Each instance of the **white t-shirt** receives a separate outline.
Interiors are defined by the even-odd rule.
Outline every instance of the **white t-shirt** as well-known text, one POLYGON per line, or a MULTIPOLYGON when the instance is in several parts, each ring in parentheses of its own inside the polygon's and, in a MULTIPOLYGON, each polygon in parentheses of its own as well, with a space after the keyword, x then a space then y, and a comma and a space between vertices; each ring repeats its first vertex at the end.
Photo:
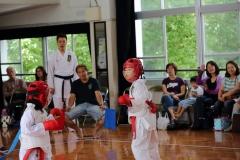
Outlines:
MULTIPOLYGON (((202 87, 198 86, 197 90, 196 88, 195 90, 193 86, 191 89, 191 93, 193 93, 199 95, 203 95, 203 91, 204 92, 202 87)), ((194 99, 197 97, 193 97, 190 93, 190 98, 194 98, 194 99)))

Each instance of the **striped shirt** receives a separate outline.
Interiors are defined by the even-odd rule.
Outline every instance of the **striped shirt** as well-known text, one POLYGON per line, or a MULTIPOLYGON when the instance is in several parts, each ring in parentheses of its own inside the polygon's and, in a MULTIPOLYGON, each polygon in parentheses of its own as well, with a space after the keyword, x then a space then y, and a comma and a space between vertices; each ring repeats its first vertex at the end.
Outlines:
POLYGON ((6 97, 10 97, 12 94, 12 92, 18 89, 27 89, 27 86, 24 80, 16 78, 13 80, 10 79, 6 81, 3 84, 3 96, 6 97))
POLYGON ((237 77, 233 79, 229 79, 229 77, 224 77, 222 81, 222 85, 224 86, 224 92, 229 91, 233 89, 234 89, 234 88, 239 81, 240 83, 240 76, 237 76, 237 77))

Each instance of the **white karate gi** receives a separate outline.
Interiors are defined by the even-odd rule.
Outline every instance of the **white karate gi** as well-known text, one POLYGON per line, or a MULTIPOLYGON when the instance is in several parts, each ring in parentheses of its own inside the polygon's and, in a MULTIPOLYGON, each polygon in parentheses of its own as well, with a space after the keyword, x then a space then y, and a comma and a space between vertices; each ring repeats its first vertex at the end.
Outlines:
MULTIPOLYGON (((66 50, 64 54, 64 56, 57 50, 50 55, 48 62, 48 84, 49 88, 54 88, 55 90, 53 97, 54 106, 61 109, 63 108, 62 95, 62 85, 63 79, 56 77, 53 75, 68 76, 74 75, 72 79, 72 81, 79 79, 79 78, 75 71, 78 64, 77 59, 74 53, 70 51, 66 50), (70 60, 69 58, 70 56, 70 60)), ((65 80, 64 85, 64 96, 66 104, 67 106, 68 104, 68 99, 69 101, 71 87, 70 80, 65 80)))
MULTIPOLYGON (((48 135, 49 137, 49 131, 46 131, 42 122, 46 120, 50 120, 55 118, 50 114, 47 118, 47 112, 43 109, 44 112, 42 113, 39 109, 37 112, 34 108, 35 105, 31 103, 29 103, 28 102, 27 107, 21 119, 20 125, 21 133, 19 138, 22 139, 22 134, 25 134, 26 136, 35 137, 43 136, 44 140, 48 135), (31 108, 31 109, 29 108, 30 106, 31 108)), ((30 154, 28 158, 28 160, 39 160, 39 154, 37 150, 33 150, 30 154)), ((28 150, 23 147, 22 142, 21 144, 19 154, 19 159, 22 160, 28 150)), ((49 153, 45 153, 44 158, 46 160, 50 160, 52 156, 51 150, 49 153)), ((51 148, 50 140, 49 143, 49 144, 51 148)))
POLYGON ((132 106, 133 107, 128 107, 129 124, 130 123, 131 125, 131 121, 130 116, 136 116, 136 139, 132 139, 132 146, 131 144, 132 151, 136 160, 159 160, 161 159, 159 154, 158 145, 158 136, 156 128, 156 114, 151 113, 151 108, 147 105, 145 101, 147 100, 151 101, 152 95, 148 90, 145 84, 145 80, 139 79, 134 82, 130 88, 129 93, 130 98, 134 98, 134 100, 131 100, 132 106))

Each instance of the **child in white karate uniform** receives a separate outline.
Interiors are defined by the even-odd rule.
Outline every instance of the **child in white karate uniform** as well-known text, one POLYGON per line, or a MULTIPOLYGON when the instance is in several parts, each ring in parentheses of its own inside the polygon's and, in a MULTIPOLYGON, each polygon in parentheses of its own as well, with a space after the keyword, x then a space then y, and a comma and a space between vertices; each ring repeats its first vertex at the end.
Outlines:
POLYGON ((142 65, 141 61, 135 58, 130 58, 124 63, 123 70, 123 74, 125 79, 132 84, 129 91, 129 95, 125 94, 120 96, 118 100, 119 104, 124 104, 128 106, 129 123, 132 124, 133 138, 131 147, 136 160, 161 160, 159 153, 158 144, 158 134, 156 128, 156 106, 150 102, 152 97, 151 93, 148 90, 145 84, 145 80, 139 78, 142 73, 142 65))

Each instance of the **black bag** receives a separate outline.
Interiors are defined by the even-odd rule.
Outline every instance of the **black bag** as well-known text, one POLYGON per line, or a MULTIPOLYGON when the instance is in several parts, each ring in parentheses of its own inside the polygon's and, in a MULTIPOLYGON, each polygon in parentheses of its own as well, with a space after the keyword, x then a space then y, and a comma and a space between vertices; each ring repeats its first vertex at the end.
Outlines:
POLYGON ((202 126, 204 129, 211 128, 214 126, 214 113, 212 109, 210 109, 206 111, 205 110, 204 119, 202 119, 202 126))
POLYGON ((235 132, 240 132, 240 122, 239 124, 240 118, 240 113, 234 113, 233 117, 232 126, 232 131, 235 132))
POLYGON ((174 121, 169 123, 167 126, 167 130, 174 130, 179 129, 179 127, 176 121, 174 119, 174 121))
POLYGON ((19 121, 21 118, 23 110, 24 105, 24 101, 20 100, 18 101, 14 101, 11 103, 6 107, 6 111, 9 116, 13 116, 13 118, 17 121, 19 121))

